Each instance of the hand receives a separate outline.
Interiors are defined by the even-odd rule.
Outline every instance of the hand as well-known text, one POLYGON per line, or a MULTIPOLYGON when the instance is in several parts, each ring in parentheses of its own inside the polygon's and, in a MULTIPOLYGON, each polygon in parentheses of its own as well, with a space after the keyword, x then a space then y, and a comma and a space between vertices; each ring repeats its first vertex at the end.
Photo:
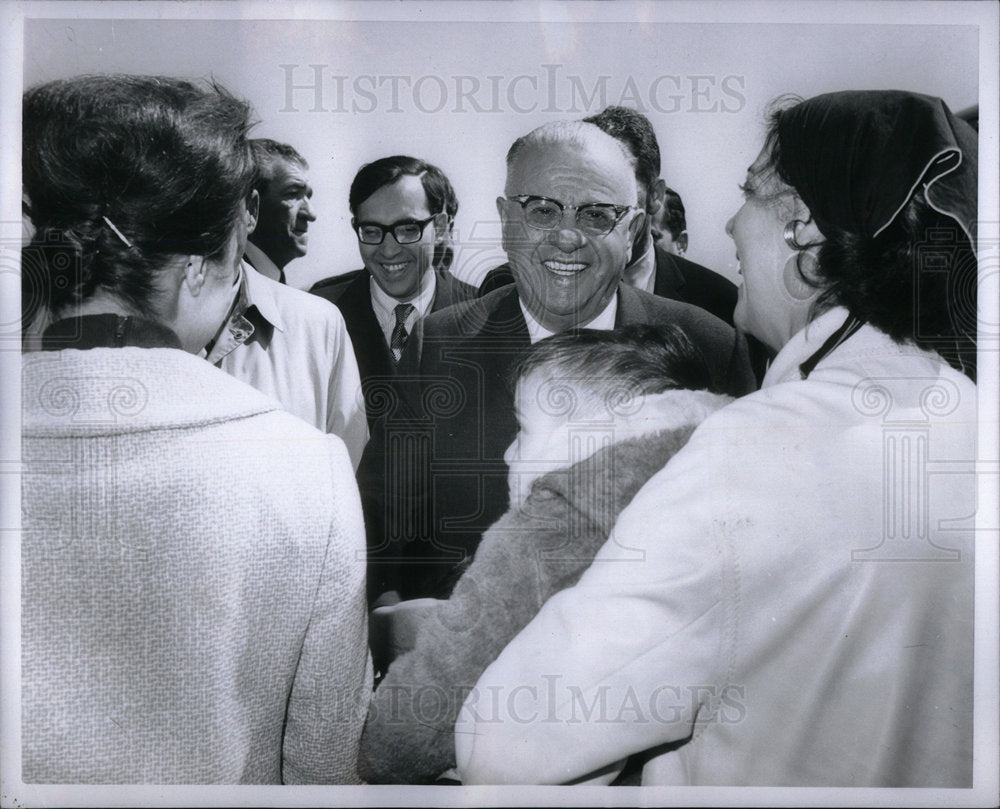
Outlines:
POLYGON ((430 598, 421 598, 403 601, 386 606, 377 607, 371 612, 370 627, 370 642, 374 664, 378 670, 384 672, 395 658, 413 649, 420 626, 447 601, 430 598))

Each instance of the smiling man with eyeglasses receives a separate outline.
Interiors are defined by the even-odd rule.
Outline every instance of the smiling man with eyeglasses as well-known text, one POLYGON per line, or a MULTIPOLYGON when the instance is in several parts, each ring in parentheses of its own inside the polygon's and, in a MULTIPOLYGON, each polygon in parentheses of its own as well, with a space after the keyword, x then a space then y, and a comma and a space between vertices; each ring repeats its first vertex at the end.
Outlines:
MULTIPOLYGON (((623 283, 623 274, 645 214, 638 206, 634 167, 623 146, 591 123, 559 122, 543 126, 517 140, 508 154, 506 187, 497 201, 504 245, 516 283, 429 315, 422 321, 418 401, 424 406, 418 418, 373 435, 358 472, 371 544, 369 578, 373 587, 395 590, 405 599, 424 597, 446 598, 484 532, 508 507, 508 470, 503 455, 517 432, 512 374, 522 350, 546 336, 578 328, 610 329, 627 324, 675 324, 684 330, 707 362, 715 390, 742 395, 755 387, 742 339, 727 324, 694 306, 654 296, 623 283), (414 425, 427 427, 418 437, 414 425)), ((432 211, 412 213, 417 222, 432 211)))
POLYGON ((571 328, 588 326, 597 318, 597 327, 613 328, 617 291, 634 239, 645 214, 635 207, 636 193, 635 178, 622 147, 594 127, 564 124, 541 128, 517 141, 508 154, 508 176, 504 196, 496 200, 503 227, 503 246, 507 253, 532 341, 571 328))
POLYGON ((378 417, 396 406, 400 390, 396 387, 402 355, 420 319, 429 313, 474 296, 476 290, 448 273, 452 253, 450 245, 452 223, 459 203, 447 176, 439 168, 417 158, 399 155, 380 159, 361 167, 352 184, 348 201, 364 269, 319 281, 310 291, 336 304, 344 315, 359 366, 370 429, 374 429, 378 417))

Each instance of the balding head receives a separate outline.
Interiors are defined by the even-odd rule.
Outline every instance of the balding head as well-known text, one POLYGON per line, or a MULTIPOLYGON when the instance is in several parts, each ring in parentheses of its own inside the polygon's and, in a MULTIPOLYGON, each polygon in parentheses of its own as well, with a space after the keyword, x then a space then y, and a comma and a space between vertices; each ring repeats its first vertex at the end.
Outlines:
POLYGON ((558 122, 539 127, 516 141, 509 151, 505 196, 498 199, 498 208, 503 224, 503 241, 522 303, 541 325, 554 332, 587 325, 605 310, 614 296, 631 253, 631 244, 644 216, 638 211, 634 166, 622 144, 592 124, 581 122, 558 122))
POLYGON ((560 121, 545 124, 518 138, 509 149, 507 156, 507 179, 505 190, 507 194, 523 192, 512 190, 512 181, 517 182, 516 176, 528 157, 541 150, 553 152, 565 150, 580 152, 596 165, 602 165, 609 173, 635 177, 636 159, 620 141, 610 136, 591 123, 580 121, 560 121))

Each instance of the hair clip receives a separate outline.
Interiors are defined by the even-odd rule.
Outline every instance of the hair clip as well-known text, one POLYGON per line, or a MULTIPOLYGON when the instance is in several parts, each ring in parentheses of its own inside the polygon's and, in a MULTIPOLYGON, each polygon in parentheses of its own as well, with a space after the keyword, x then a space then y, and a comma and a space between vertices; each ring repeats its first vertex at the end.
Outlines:
POLYGON ((102 219, 106 224, 122 242, 127 247, 131 249, 133 245, 125 236, 114 224, 107 216, 102 215, 102 219))

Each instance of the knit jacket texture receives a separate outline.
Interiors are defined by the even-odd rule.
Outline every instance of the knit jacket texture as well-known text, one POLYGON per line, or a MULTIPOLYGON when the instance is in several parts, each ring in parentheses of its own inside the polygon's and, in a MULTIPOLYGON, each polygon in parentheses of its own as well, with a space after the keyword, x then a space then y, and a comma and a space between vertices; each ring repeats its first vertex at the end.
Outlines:
POLYGON ((99 348, 26 354, 23 367, 23 472, 21 569, 22 777, 27 783, 357 783, 356 753, 369 693, 370 674, 364 596, 364 536, 358 495, 345 445, 280 409, 278 403, 195 356, 171 348, 99 348))

